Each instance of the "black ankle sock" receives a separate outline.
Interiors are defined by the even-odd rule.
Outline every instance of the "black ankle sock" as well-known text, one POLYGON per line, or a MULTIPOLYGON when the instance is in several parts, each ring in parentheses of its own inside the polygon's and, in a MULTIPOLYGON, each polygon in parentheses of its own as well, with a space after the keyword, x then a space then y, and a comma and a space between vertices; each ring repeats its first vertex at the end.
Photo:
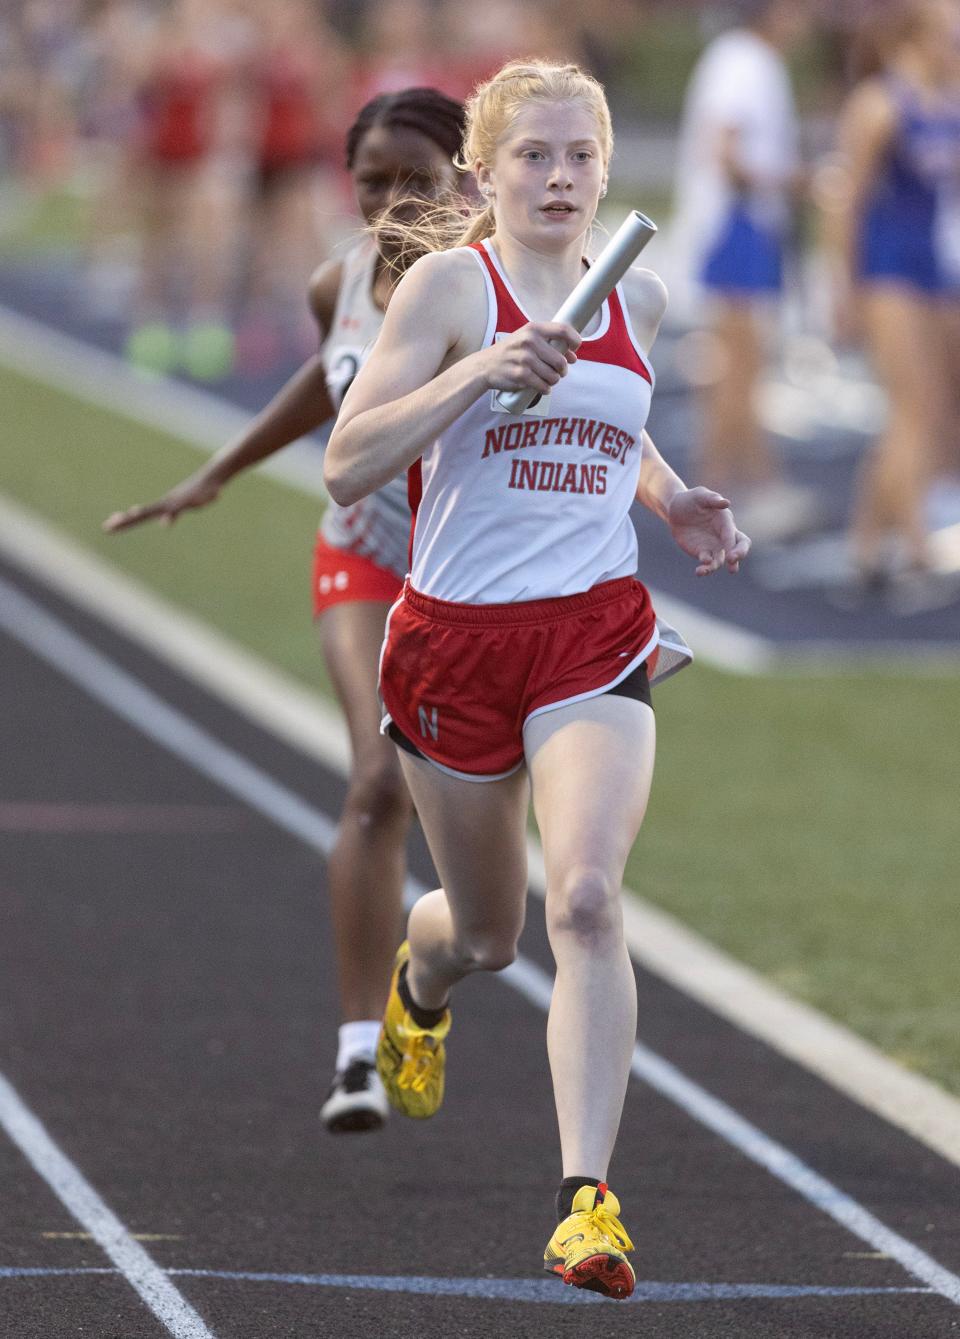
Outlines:
POLYGON ((446 1012, 446 1005, 438 1009, 427 1009, 418 1005, 413 998, 407 982, 407 965, 405 962, 399 974, 397 989, 404 1007, 418 1027, 428 1029, 438 1025, 446 1012))
POLYGON ((597 1187, 601 1182, 597 1179, 580 1176, 572 1176, 563 1179, 556 1197, 556 1206, 558 1221, 562 1221, 572 1213, 573 1200, 578 1190, 585 1186, 597 1187))

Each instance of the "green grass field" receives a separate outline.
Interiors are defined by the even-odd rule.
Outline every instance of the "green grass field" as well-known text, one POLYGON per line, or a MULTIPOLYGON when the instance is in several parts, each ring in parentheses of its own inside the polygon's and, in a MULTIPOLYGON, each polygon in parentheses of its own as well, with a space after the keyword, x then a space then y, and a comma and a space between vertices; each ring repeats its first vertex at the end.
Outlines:
MULTIPOLYGON (((627 872, 632 887, 799 997, 845 1022, 897 1059, 960 1093, 958 858, 956 780, 960 773, 960 677, 908 677, 885 673, 742 678, 697 666, 663 688, 657 697, 660 755, 651 811, 627 872)), ((317 516, 316 502, 258 475, 237 481, 211 510, 184 518, 171 530, 148 528, 111 538, 100 531, 101 518, 119 506, 149 499, 197 466, 199 451, 10 373, 0 372, 6 429, 0 442, 0 491, 29 506, 133 576, 309 684, 328 691, 310 622, 309 559, 317 516)))

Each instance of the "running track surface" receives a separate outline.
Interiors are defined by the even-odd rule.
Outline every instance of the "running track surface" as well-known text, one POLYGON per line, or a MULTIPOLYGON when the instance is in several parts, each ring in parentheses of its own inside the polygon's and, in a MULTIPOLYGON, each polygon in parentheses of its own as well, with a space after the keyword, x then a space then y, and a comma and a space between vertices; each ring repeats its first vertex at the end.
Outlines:
MULTIPOLYGON (((960 1307, 911 1276, 643 1083, 632 1080, 612 1179, 637 1248, 638 1300, 622 1305, 582 1296, 539 1273, 558 1172, 542 1013, 500 979, 470 979, 457 992, 445 1109, 423 1124, 394 1119, 380 1135, 332 1138, 317 1124, 338 1022, 322 862, 315 850, 154 741, 75 684, 73 654, 52 666, 20 641, 25 597, 156 696, 322 816, 336 816, 344 783, 12 568, 0 565, 0 611, 13 631, 0 632, 0 666, 7 708, 0 718, 0 884, 5 930, 0 939, 0 1072, 93 1190, 138 1242, 188 1320, 163 1323, 10 1141, 0 1132, 3 1188, 0 1333, 15 1339, 149 1339, 179 1331, 193 1339, 543 1337, 594 1333, 706 1339, 937 1339, 960 1333, 960 1307)), ((960 1272, 960 1171, 655 978, 639 972, 640 1038, 953 1274, 960 1272)), ((533 900, 521 952, 550 970, 540 902, 533 900)), ((430 883, 429 859, 414 839, 412 873, 430 883)))

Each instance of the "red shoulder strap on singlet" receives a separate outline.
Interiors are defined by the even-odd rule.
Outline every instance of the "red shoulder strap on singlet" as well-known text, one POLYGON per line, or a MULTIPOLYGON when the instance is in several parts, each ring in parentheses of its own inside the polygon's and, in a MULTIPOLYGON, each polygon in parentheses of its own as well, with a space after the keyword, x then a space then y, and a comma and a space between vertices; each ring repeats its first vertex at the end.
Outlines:
POLYGON ((635 372, 652 385, 652 380, 648 366, 638 352, 629 328, 627 316, 623 309, 619 291, 615 288, 610 294, 608 299, 609 315, 609 325, 604 335, 597 343, 600 347, 603 360, 615 363, 635 372))
POLYGON ((511 295, 487 249, 482 242, 470 244, 471 249, 476 251, 485 266, 493 285, 498 307, 496 326, 497 332, 510 333, 528 324, 528 318, 524 315, 511 295))
MULTIPOLYGON (((622 366, 651 382, 650 372, 634 346, 617 290, 613 289, 608 298, 609 323, 602 337, 585 341, 578 350, 578 357, 587 361, 611 363, 622 366)), ((528 323, 528 319, 517 305, 485 245, 481 241, 469 245, 480 257, 492 282, 498 305, 496 331, 509 334, 528 323)))

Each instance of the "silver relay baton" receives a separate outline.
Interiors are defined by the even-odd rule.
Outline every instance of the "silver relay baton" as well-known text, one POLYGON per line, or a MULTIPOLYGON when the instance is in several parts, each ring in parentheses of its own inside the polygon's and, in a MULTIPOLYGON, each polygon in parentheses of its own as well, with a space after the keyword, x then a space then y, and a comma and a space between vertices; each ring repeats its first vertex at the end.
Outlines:
MULTIPOLYGON (((657 231, 656 224, 634 209, 616 232, 558 310, 553 321, 571 324, 579 333, 587 326, 610 293, 657 231)), ((496 401, 509 414, 522 415, 542 394, 532 388, 497 392, 496 401)), ((563 347, 562 341, 551 341, 555 347, 563 347)))

